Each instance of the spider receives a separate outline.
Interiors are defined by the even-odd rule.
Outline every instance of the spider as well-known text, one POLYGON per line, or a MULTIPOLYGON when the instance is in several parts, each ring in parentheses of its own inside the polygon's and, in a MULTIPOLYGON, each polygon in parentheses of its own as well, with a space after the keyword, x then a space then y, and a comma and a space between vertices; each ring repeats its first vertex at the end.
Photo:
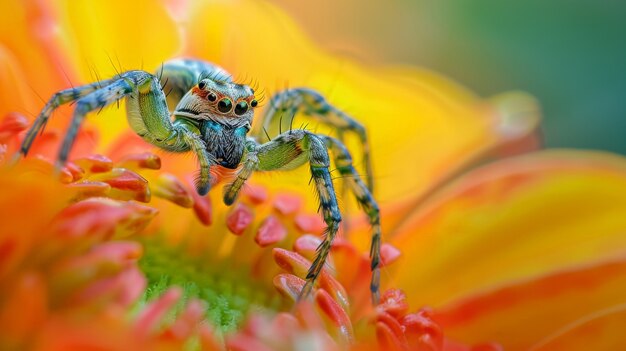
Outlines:
POLYGON ((235 83, 225 70, 208 62, 190 59, 174 59, 163 64, 160 71, 153 74, 140 70, 126 71, 113 78, 57 92, 49 100, 28 131, 20 149, 21 155, 26 156, 35 138, 44 127, 53 111, 61 105, 75 101, 75 110, 60 149, 56 165, 60 168, 65 164, 79 128, 87 113, 126 98, 127 119, 131 128, 146 141, 160 148, 174 152, 193 152, 197 156, 199 172, 195 182, 196 191, 202 196, 208 193, 211 182, 210 167, 217 166, 238 170, 234 181, 225 186, 224 203, 232 205, 244 184, 254 171, 291 170, 308 162, 320 204, 321 213, 327 226, 324 238, 317 250, 315 258, 306 275, 306 282, 297 300, 308 297, 326 261, 341 221, 341 217, 329 169, 330 161, 328 150, 332 151, 335 167, 367 215, 372 226, 370 257, 372 274, 370 288, 374 305, 379 302, 380 258, 381 232, 378 206, 372 195, 372 175, 369 157, 369 146, 363 126, 325 100, 319 93, 307 88, 289 89, 273 96, 265 114, 261 130, 266 133, 254 132, 250 133, 254 111, 258 104, 254 90, 249 86, 235 83), (339 139, 301 129, 290 128, 270 140, 267 130, 280 128, 283 113, 293 117, 297 111, 336 129, 339 139), (344 132, 353 132, 361 139, 367 180, 367 186, 353 167, 351 155, 340 140, 344 132), (170 112, 168 105, 177 107, 170 112))

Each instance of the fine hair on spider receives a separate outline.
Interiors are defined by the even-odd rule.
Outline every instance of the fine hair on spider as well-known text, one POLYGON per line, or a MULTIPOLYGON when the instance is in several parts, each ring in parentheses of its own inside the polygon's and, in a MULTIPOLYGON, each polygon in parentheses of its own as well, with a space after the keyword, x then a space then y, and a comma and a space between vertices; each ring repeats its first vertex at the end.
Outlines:
POLYGON ((236 170, 234 179, 224 187, 223 200, 226 205, 232 205, 252 173, 294 169, 308 163, 319 206, 319 211, 327 227, 312 264, 305 277, 306 281, 298 299, 303 299, 309 296, 323 268, 342 220, 332 179, 342 178, 345 188, 352 192, 371 225, 371 240, 370 253, 372 277, 370 287, 373 304, 379 303, 380 259, 381 233, 379 209, 373 195, 373 179, 370 158, 370 146, 365 128, 349 115, 332 105, 320 93, 308 88, 288 88, 273 94, 256 129, 252 130, 253 115, 261 100, 251 79, 247 85, 235 82, 230 74, 217 65, 200 60, 180 58, 164 62, 154 74, 141 70, 123 71, 118 59, 119 70, 109 55, 110 61, 117 74, 112 78, 101 80, 96 69, 92 69, 96 82, 59 91, 48 100, 26 134, 20 149, 21 155, 26 156, 35 138, 44 127, 54 110, 63 104, 74 103, 75 107, 67 132, 63 138, 56 163, 58 169, 65 164, 80 127, 87 114, 101 109, 125 98, 127 120, 132 130, 147 142, 169 152, 191 152, 197 157, 198 172, 195 178, 195 189, 201 195, 207 194, 212 183, 211 169, 217 167, 236 170), (292 128, 295 114, 301 114, 321 125, 327 125, 337 131, 337 138, 308 131, 305 126, 298 129, 292 128), (349 132, 359 139, 362 148, 363 180, 355 169, 350 152, 344 145, 343 136, 349 132), (331 154, 334 166, 333 171, 339 174, 331 177, 331 154))

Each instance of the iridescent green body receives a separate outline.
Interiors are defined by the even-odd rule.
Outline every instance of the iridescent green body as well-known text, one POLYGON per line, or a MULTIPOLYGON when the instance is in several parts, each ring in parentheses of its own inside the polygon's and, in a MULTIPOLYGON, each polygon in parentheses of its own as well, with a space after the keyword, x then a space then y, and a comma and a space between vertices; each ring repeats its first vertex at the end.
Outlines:
POLYGON ((271 100, 261 127, 251 133, 253 114, 258 102, 251 87, 233 82, 229 74, 219 67, 203 61, 186 59, 176 59, 165 63, 160 71, 155 74, 137 70, 125 72, 111 79, 57 92, 44 107, 23 141, 21 152, 25 157, 39 131, 43 129, 54 109, 63 104, 75 102, 76 106, 68 131, 63 141, 57 162, 59 168, 65 163, 80 126, 87 113, 100 109, 126 97, 127 115, 130 127, 146 141, 160 148, 175 152, 194 152, 200 165, 195 188, 203 196, 209 191, 211 180, 210 167, 219 166, 238 170, 235 180, 225 187, 224 202, 229 205, 235 201, 242 187, 254 171, 290 170, 308 162, 319 198, 321 211, 327 227, 326 236, 318 248, 316 257, 306 277, 306 283, 300 295, 301 299, 308 296, 328 257, 332 243, 342 221, 329 169, 331 163, 328 150, 332 152, 335 166, 369 218, 372 226, 372 240, 370 253, 372 274, 371 289, 374 304, 379 301, 380 231, 379 209, 372 195, 372 176, 367 137, 363 126, 329 103, 318 93, 307 88, 291 89, 277 94, 271 100), (362 143, 367 186, 353 167, 351 155, 340 140, 291 127, 291 120, 299 112, 335 128, 340 138, 347 132, 355 133, 362 143), (167 106, 176 106, 171 112, 167 106))

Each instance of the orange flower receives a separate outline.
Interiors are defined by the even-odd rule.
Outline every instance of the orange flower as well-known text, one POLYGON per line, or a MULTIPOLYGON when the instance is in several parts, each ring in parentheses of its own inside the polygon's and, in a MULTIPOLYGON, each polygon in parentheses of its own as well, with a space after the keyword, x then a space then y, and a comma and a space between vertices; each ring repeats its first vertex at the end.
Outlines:
MULTIPOLYGON (((623 328, 623 255, 625 162, 617 156, 569 151, 540 152, 488 164, 468 172, 474 165, 537 148, 538 109, 533 99, 519 92, 483 100, 433 72, 411 68, 370 67, 320 51, 275 7, 260 1, 178 3, 112 1, 85 3, 62 0, 50 3, 0 3, 0 180, 0 278, 0 347, 26 349, 223 349, 292 349, 305 344, 314 349, 341 349, 498 350, 498 343, 510 350, 529 349, 620 348, 618 328, 623 328), (219 190, 203 198, 190 189, 189 176, 196 166, 192 160, 180 155, 159 154, 128 131, 124 113, 112 108, 87 120, 65 168, 56 176, 50 163, 55 156, 68 111, 60 108, 33 147, 32 156, 12 168, 8 165, 29 122, 25 115, 36 114, 41 106, 38 95, 46 97, 60 89, 104 78, 124 69, 154 69, 173 56, 192 56, 215 62, 239 76, 254 76, 270 93, 285 84, 314 87, 366 125, 370 133, 378 201, 382 206, 386 244, 383 248, 383 302, 375 308, 369 305, 367 247, 369 238, 352 201, 344 198, 343 208, 352 215, 348 232, 334 244, 331 262, 320 279, 311 303, 300 304, 289 313, 323 228, 316 214, 316 199, 300 190, 309 177, 304 170, 272 178, 255 175, 255 181, 232 209, 222 205, 219 190)), ((355 139, 347 142, 357 156, 360 149, 355 139)))

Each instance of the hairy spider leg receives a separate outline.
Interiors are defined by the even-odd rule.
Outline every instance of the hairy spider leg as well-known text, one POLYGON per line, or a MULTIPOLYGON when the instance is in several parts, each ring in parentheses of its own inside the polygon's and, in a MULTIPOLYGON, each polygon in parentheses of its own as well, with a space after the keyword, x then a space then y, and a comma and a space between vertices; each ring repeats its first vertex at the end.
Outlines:
POLYGON ((362 145, 362 154, 367 186, 370 192, 373 193, 373 177, 369 142, 364 126, 354 119, 328 102, 320 93, 308 88, 294 88, 277 93, 270 100, 270 104, 263 117, 263 121, 261 130, 256 129, 254 135, 258 140, 267 141, 269 137, 265 134, 277 135, 284 131, 293 130, 293 119, 296 113, 300 112, 313 119, 336 129, 338 138, 343 142, 343 136, 345 132, 355 133, 362 145))
POLYGON ((332 243, 339 228, 341 217, 329 170, 330 162, 327 149, 322 139, 310 132, 302 130, 292 130, 279 135, 271 141, 257 146, 255 151, 248 154, 257 157, 258 161, 257 169, 261 171, 284 170, 294 169, 308 161, 315 186, 319 198, 322 215, 327 226, 322 243, 318 247, 316 256, 306 276, 306 283, 300 294, 300 299, 306 298, 311 292, 312 288, 320 273, 327 259, 332 243))
MULTIPOLYGON (((57 167, 63 166, 74 142, 79 128, 87 113, 104 107, 126 97, 127 116, 129 124, 134 131, 145 140, 163 149, 176 152, 192 151, 197 155, 200 166, 200 171, 196 181, 197 192, 203 195, 208 192, 210 185, 210 165, 214 163, 208 152, 196 126, 186 119, 180 119, 172 122, 164 93, 161 88, 157 77, 147 72, 137 70, 123 73, 111 80, 101 82, 102 84, 95 83, 96 89, 76 99, 76 106, 67 132, 62 144, 57 161, 57 167)), ((34 135, 40 127, 37 121, 28 133, 34 135)), ((25 150, 27 138, 21 147, 25 150)))
POLYGON ((373 304, 377 305, 380 299, 380 259, 381 233, 379 208, 370 191, 358 175, 352 164, 352 159, 350 154, 346 147, 338 140, 334 138, 326 136, 318 135, 332 152, 335 167, 344 178, 345 182, 352 191, 358 202, 368 217, 372 228, 372 232, 370 252, 371 268, 372 274, 370 288, 373 304))
POLYGON ((109 85, 114 80, 112 79, 102 81, 69 89, 67 89, 57 92, 51 97, 35 120, 32 127, 27 133, 21 145, 20 152, 23 156, 27 155, 36 136, 43 131, 51 115, 59 106, 75 101, 84 96, 96 90, 109 85))

